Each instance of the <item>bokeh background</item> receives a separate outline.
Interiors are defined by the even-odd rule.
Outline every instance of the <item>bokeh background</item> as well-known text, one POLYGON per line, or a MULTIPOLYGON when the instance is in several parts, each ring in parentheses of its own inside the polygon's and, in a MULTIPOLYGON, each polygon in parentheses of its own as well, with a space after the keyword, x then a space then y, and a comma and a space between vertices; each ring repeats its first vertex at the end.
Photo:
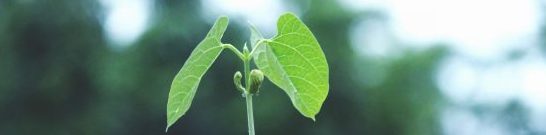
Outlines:
POLYGON ((260 95, 253 99, 257 134, 262 135, 465 135, 546 135, 546 0, 297 0, 40 0, 0 0, 0 135, 242 135, 247 134, 245 105, 244 100, 234 88, 232 82, 232 74, 242 68, 240 61, 230 52, 224 52, 203 79, 189 112, 166 133, 166 104, 171 81, 193 49, 203 38, 217 16, 224 15, 230 16, 230 24, 222 41, 240 48, 248 39, 247 21, 253 23, 268 37, 274 36, 277 16, 287 11, 294 12, 310 27, 325 51, 330 67, 330 93, 315 122, 303 117, 294 109, 285 93, 269 82, 265 83, 260 95))

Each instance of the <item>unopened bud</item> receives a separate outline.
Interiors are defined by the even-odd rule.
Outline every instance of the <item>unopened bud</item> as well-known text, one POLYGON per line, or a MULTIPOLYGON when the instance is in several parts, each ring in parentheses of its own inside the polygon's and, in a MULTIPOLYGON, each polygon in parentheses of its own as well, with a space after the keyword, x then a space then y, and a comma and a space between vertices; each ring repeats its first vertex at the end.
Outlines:
POLYGON ((249 91, 251 94, 255 94, 259 92, 259 89, 264 79, 264 76, 262 71, 255 69, 250 72, 250 87, 249 91))
POLYGON ((245 42, 243 49, 243 54, 249 54, 250 52, 248 48, 246 43, 245 42))
POLYGON ((242 75, 240 71, 237 71, 234 75, 234 77, 233 78, 236 89, 241 92, 244 92, 244 88, 241 84, 242 75))

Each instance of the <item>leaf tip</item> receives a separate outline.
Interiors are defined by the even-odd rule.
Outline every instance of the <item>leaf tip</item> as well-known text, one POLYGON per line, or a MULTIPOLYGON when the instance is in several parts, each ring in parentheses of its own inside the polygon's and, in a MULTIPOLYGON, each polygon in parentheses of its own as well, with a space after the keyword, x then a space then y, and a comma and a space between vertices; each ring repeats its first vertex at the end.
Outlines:
POLYGON ((217 39, 221 39, 226 29, 228 24, 229 24, 229 20, 227 16, 219 16, 216 20, 214 24, 211 29, 207 35, 207 37, 216 37, 217 39))
POLYGON ((226 16, 219 16, 216 21, 216 23, 219 23, 227 25, 229 22, 229 18, 226 16))
POLYGON ((246 23, 248 23, 250 31, 252 32, 256 32, 256 34, 260 34, 258 30, 257 29, 257 28, 254 24, 249 21, 246 23))
POLYGON ((172 125, 168 124, 165 129, 165 133, 167 133, 169 128, 169 127, 172 125))
POLYGON ((167 125, 165 129, 165 133, 167 133, 169 128, 175 123, 173 122, 167 121, 167 125))
POLYGON ((315 118, 316 114, 308 114, 302 113, 303 116, 310 119, 314 122, 316 122, 316 116, 315 118))
POLYGON ((247 23, 250 27, 254 27, 255 26, 252 22, 248 20, 247 23))
POLYGON ((229 21, 229 18, 227 16, 223 15, 221 17, 220 15, 217 19, 217 20, 222 21, 229 21))
POLYGON ((310 116, 309 118, 314 122, 316 122, 316 120, 315 116, 310 116))

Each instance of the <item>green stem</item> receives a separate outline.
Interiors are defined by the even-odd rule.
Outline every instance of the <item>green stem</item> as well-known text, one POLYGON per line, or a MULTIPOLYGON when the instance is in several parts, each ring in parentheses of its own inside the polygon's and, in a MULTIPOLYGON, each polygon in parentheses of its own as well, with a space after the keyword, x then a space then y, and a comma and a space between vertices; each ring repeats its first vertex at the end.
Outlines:
POLYGON ((248 125, 249 135, 255 135, 254 125, 253 112, 253 107, 252 94, 248 94, 245 96, 246 98, 247 113, 248 125))
MULTIPOLYGON (((236 54, 243 62, 244 66, 244 71, 245 87, 244 94, 246 99, 247 113, 248 125, 249 135, 255 135, 254 123, 253 110, 252 96, 254 95, 248 91, 250 88, 250 61, 252 58, 252 54, 255 50, 255 47, 250 53, 246 47, 246 43, 242 53, 236 49, 233 45, 229 44, 222 44, 222 47, 230 50, 236 54)), ((256 48, 265 41, 266 40, 260 40, 257 45, 256 48)))
POLYGON ((243 54, 244 58, 243 58, 245 82, 246 88, 245 94, 247 111, 248 127, 248 129, 249 135, 255 135, 254 122, 253 111, 252 94, 248 91, 250 88, 250 63, 251 57, 248 51, 243 51, 243 54))
POLYGON ((262 42, 266 42, 266 43, 270 41, 269 39, 260 39, 257 43, 253 48, 251 52, 250 51, 250 56, 253 56, 255 52, 257 49, 258 48, 263 44, 266 44, 262 42))
POLYGON ((241 59, 244 61, 246 59, 245 56, 232 45, 230 44, 222 44, 222 47, 225 48, 229 49, 230 50, 234 53, 241 59))

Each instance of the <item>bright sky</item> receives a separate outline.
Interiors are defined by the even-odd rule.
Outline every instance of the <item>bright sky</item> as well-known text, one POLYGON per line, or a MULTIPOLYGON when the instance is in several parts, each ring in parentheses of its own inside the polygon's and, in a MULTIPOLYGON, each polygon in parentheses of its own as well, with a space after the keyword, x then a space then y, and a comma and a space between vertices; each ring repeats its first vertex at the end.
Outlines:
POLYGON ((294 10, 287 7, 289 5, 283 5, 282 1, 278 0, 202 0, 203 12, 211 23, 218 15, 228 15, 231 19, 233 21, 238 21, 245 20, 255 25, 265 37, 270 37, 275 34, 277 17, 281 15, 283 12, 290 11, 294 12, 294 10))
POLYGON ((151 5, 150 0, 100 0, 106 10, 106 19, 104 23, 104 27, 106 32, 107 37, 117 46, 126 46, 131 44, 140 37, 141 34, 146 30, 150 13, 149 14, 151 5))
POLYGON ((535 0, 341 0, 341 3, 354 10, 376 10, 386 12, 389 20, 389 25, 399 39, 414 45, 430 45, 437 42, 451 43, 453 48, 461 54, 483 60, 493 60, 504 54, 505 52, 514 48, 519 48, 528 47, 520 40, 533 40, 540 27, 540 4, 535 0))

